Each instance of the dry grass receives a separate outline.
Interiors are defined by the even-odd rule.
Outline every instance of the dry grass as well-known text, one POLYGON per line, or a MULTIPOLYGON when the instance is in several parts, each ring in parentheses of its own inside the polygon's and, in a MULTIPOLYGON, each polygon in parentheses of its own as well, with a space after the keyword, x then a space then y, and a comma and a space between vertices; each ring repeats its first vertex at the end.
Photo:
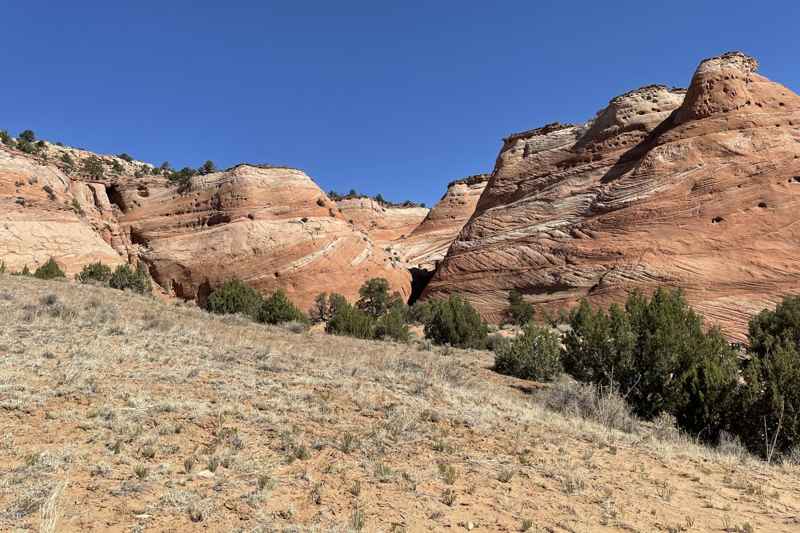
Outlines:
POLYGON ((800 478, 794 465, 765 466, 732 445, 730 454, 703 448, 657 427, 631 427, 615 405, 580 402, 560 413, 547 409, 526 383, 491 373, 491 354, 364 341, 257 325, 235 317, 213 317, 195 309, 95 287, 1 276, 0 290, 0 530, 89 531, 420 531, 476 528, 483 531, 723 531, 797 531, 800 526, 800 478), (610 420, 625 431, 608 428, 584 416, 610 420))

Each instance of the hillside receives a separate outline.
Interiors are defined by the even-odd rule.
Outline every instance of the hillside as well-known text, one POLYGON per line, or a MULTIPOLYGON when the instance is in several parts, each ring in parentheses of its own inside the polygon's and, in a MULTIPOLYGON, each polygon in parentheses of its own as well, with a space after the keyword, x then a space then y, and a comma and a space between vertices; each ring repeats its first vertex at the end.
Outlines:
POLYGON ((797 531, 800 502, 797 465, 768 465, 739 454, 734 446, 718 452, 690 444, 665 427, 633 425, 631 434, 544 409, 544 398, 555 399, 554 389, 495 375, 489 353, 365 341, 258 325, 235 317, 215 317, 193 308, 97 287, 0 275, 0 525, 0 530, 31 530, 42 526, 42 531, 350 531, 456 531, 797 531))

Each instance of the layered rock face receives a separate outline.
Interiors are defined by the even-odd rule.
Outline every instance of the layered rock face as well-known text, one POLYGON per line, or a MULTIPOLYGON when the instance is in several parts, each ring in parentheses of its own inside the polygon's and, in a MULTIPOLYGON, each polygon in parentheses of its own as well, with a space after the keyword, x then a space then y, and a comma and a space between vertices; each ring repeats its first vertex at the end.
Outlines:
POLYGON ((0 257, 9 271, 20 271, 27 265, 32 271, 53 256, 69 276, 78 273, 86 263, 100 261, 112 265, 121 264, 125 259, 114 247, 125 248, 103 185, 72 180, 59 167, 0 145, 0 257))
POLYGON ((756 73, 757 61, 738 52, 702 61, 686 92, 652 85, 615 98, 593 121, 584 125, 552 125, 507 137, 475 214, 459 236, 427 288, 427 297, 462 292, 491 320, 500 320, 510 289, 519 289, 530 301, 552 309, 571 305, 584 296, 599 304, 623 300, 631 288, 651 289, 661 285, 683 287, 691 304, 732 338, 742 339, 749 316, 786 294, 800 291, 800 234, 796 231, 800 213, 800 96, 756 73))
POLYGON ((404 262, 417 268, 432 271, 444 257, 448 249, 472 215, 488 180, 488 174, 481 174, 454 181, 449 184, 446 192, 417 227, 404 239, 397 243, 395 247, 404 262))
POLYGON ((419 207, 385 206, 370 198, 351 198, 336 201, 336 205, 342 215, 348 222, 352 223, 357 230, 367 233, 377 244, 382 245, 407 237, 425 218, 429 211, 426 207, 419 207))
POLYGON ((227 171, 194 178, 188 190, 180 193, 173 188, 150 188, 143 192, 140 188, 128 187, 119 192, 122 214, 119 222, 129 233, 131 242, 157 282, 180 297, 202 301, 213 288, 231 278, 239 278, 265 294, 281 287, 295 303, 304 309, 310 307, 317 293, 335 291, 353 299, 364 281, 372 277, 385 277, 392 287, 406 297, 410 294, 410 274, 404 269, 396 266, 365 233, 355 230, 314 182, 300 170, 241 165, 227 171))
MULTIPOLYGON (((145 263, 154 280, 166 293, 203 302, 209 291, 230 278, 239 278, 265 293, 282 287, 300 308, 308 308, 318 292, 337 291, 352 299, 357 297, 359 287, 370 277, 384 277, 404 298, 410 295, 411 277, 409 271, 392 259, 366 233, 355 228, 308 176, 298 170, 241 165, 227 171, 194 178, 187 190, 180 191, 161 176, 151 175, 149 165, 48 144, 36 156, 0 146, 0 257, 9 271, 19 271, 26 265, 32 270, 53 257, 71 277, 89 263, 99 261, 109 265, 145 263), (103 166, 103 173, 90 177, 80 171, 85 160, 96 156, 103 166)), ((410 231, 399 224, 387 231, 410 231)), ((404 219, 406 227, 414 222, 404 219)))

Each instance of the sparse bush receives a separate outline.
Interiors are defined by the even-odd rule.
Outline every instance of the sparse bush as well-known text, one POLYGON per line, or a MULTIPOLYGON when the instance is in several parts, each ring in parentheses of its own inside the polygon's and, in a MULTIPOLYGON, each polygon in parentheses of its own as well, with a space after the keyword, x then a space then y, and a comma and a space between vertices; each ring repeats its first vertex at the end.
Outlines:
POLYGON ((35 133, 31 130, 24 130, 18 135, 18 139, 25 142, 29 143, 33 143, 37 140, 36 139, 35 133))
POLYGON ((256 318, 259 322, 271 324, 276 324, 288 322, 308 322, 307 317, 291 302, 283 291, 279 289, 263 301, 257 313, 256 318))
POLYGON ((409 314, 409 320, 415 323, 424 325, 430 321, 432 316, 433 300, 428 300, 424 301, 417 301, 410 307, 409 314))
POLYGON ((48 261, 38 268, 36 270, 33 275, 37 278, 46 280, 60 278, 64 278, 65 274, 53 258, 51 257, 48 261))
POLYGON ((528 322, 524 328, 522 334, 508 342, 501 343, 496 350, 495 361, 495 370, 500 373, 514 376, 523 379, 542 381, 550 381, 562 372, 560 339, 557 333, 528 322))
POLYGON ((73 198, 71 202, 71 206, 74 212, 80 216, 84 216, 84 212, 80 204, 76 198, 73 198))
POLYGON ((565 375, 541 393, 540 398, 544 405, 551 410, 571 416, 576 416, 597 422, 606 427, 620 430, 629 433, 637 432, 639 428, 639 422, 631 412, 630 407, 623 397, 612 388, 576 382, 565 375))
POLYGON ((200 167, 199 172, 200 174, 205 175, 213 173, 217 170, 215 165, 212 160, 208 160, 200 167))
POLYGON ((535 312, 533 305, 525 301, 522 295, 518 290, 515 289, 510 291, 508 298, 509 305, 508 312, 508 322, 521 326, 530 322, 534 318, 535 312))
POLYGON ((226 282, 211 293, 208 298, 206 309, 212 313, 223 314, 232 314, 239 313, 255 319, 260 311, 263 301, 262 297, 257 291, 238 279, 234 279, 226 282))
POLYGON ((124 171, 124 167, 115 159, 112 163, 112 170, 117 173, 121 173, 124 171))
MULTIPOLYGON (((191 178, 196 175, 197 171, 189 167, 185 167, 180 170, 169 173, 167 177, 170 182, 177 185, 179 190, 182 191, 188 190, 191 185, 191 178)), ((163 170, 168 172, 168 168, 163 170)))
POLYGON ((356 307, 374 318, 378 318, 385 314, 390 308, 398 305, 402 305, 402 301, 398 293, 389 294, 389 284, 387 280, 383 278, 373 278, 366 281, 359 289, 359 299, 356 303, 356 307))
POLYGON ((101 179, 104 175, 104 168, 102 162, 97 156, 91 156, 84 160, 82 169, 85 174, 90 177, 94 179, 101 179))
POLYGON ((488 329, 478 313, 469 303, 457 296, 453 295, 446 299, 431 301, 430 316, 425 325, 425 336, 438 344, 447 344, 458 347, 467 348, 481 348, 485 345, 488 329))
POLYGON ((733 411, 739 413, 734 418, 734 430, 750 450, 771 459, 776 454, 786 454, 800 445, 800 297, 792 296, 786 298, 772 310, 764 310, 750 321, 748 335, 750 359, 745 362, 742 374, 745 384, 741 389, 733 411))
POLYGON ((345 301, 343 302, 338 302, 329 321, 326 323, 326 332, 338 335, 344 335, 364 339, 372 339, 375 335, 375 319, 366 313, 345 301))
POLYGON ((64 152, 61 157, 61 161, 64 163, 66 168, 68 172, 70 172, 74 169, 75 163, 73 159, 69 154, 69 153, 64 152))
POLYGON ((77 275, 77 279, 82 283, 87 283, 93 281, 103 283, 103 284, 108 283, 112 275, 112 271, 110 267, 99 262, 95 262, 84 266, 81 272, 77 275))
POLYGON ((330 317, 330 310, 328 293, 324 292, 319 294, 315 297, 315 301, 308 313, 311 321, 315 323, 326 322, 330 317))
POLYGON ((9 134, 7 130, 0 130, 0 142, 1 142, 7 146, 13 147, 14 143, 13 139, 9 134))
POLYGON ((151 292, 152 286, 149 276, 145 270, 141 262, 138 267, 134 270, 127 264, 119 265, 112 274, 109 280, 109 286, 116 289, 123 290, 131 290, 138 293, 143 294, 151 292))
POLYGON ((37 150, 37 149, 34 143, 26 141, 22 139, 18 139, 16 143, 16 148, 21 151, 28 154, 34 154, 37 150))
POLYGON ((674 414, 681 428, 708 441, 716 441, 719 431, 726 428, 737 383, 737 360, 734 352, 717 329, 705 331, 702 318, 690 308, 679 290, 658 289, 649 299, 636 291, 630 295, 623 310, 613 305, 608 313, 593 309, 585 301, 571 314, 571 331, 565 338, 564 367, 577 379, 609 386, 625 394, 637 415, 649 419, 663 412, 674 414))
POLYGON ((118 158, 130 163, 133 162, 133 157, 126 153, 122 153, 117 155, 118 158))
POLYGON ((390 309, 377 320, 375 328, 375 337, 379 339, 384 339, 388 338, 400 342, 408 342, 410 338, 410 333, 405 316, 401 307, 394 307, 390 309))

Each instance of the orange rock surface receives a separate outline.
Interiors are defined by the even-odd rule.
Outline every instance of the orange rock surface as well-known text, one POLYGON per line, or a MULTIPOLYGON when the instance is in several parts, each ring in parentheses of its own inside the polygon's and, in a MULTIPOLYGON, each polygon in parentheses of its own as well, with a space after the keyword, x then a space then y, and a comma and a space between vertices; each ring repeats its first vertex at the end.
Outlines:
POLYGON ((395 246, 404 262, 414 267, 432 271, 444 257, 448 249, 472 215, 488 180, 488 175, 482 174, 451 182, 442 198, 437 202, 424 219, 407 237, 399 242, 395 246))
POLYGON ((553 309, 569 306, 584 296, 600 304, 623 300, 631 288, 651 289, 660 285, 683 287, 690 302, 713 323, 719 324, 731 338, 742 339, 749 316, 787 294, 799 291, 800 271, 800 97, 787 88, 756 73, 757 62, 741 53, 730 53, 701 62, 687 91, 649 85, 616 98, 589 123, 582 125, 552 125, 507 137, 494 171, 473 215, 425 291, 427 297, 462 292, 488 319, 499 320, 510 289, 519 289, 531 302, 553 309))
POLYGON ((392 287, 407 298, 410 291, 410 275, 407 270, 395 265, 365 233, 357 230, 343 218, 327 195, 304 172, 294 169, 240 165, 227 171, 194 177, 188 190, 180 192, 171 187, 148 189, 144 198, 140 189, 128 186, 120 193, 124 212, 119 222, 130 233, 130 239, 157 282, 180 297, 203 301, 211 289, 228 279, 238 278, 265 293, 282 288, 301 309, 308 309, 319 292, 340 292, 352 300, 365 280, 374 277, 386 277, 392 287))
POLYGON ((223 172, 194 177, 190 186, 181 192, 161 176, 151 175, 149 165, 49 144, 34 156, 0 145, 0 257, 9 271, 19 271, 26 265, 32 270, 53 257, 70 277, 95 260, 111 265, 143 262, 158 285, 178 297, 202 301, 214 287, 231 278, 240 278, 265 293, 281 288, 303 309, 308 308, 319 291, 338 291, 352 300, 365 280, 374 276, 388 279, 392 288, 408 298, 411 284, 410 272, 393 260, 367 234, 345 220, 335 205, 306 174, 294 169, 240 165, 223 172), (81 170, 85 159, 99 157, 104 170, 101 176, 89 177, 81 170))

